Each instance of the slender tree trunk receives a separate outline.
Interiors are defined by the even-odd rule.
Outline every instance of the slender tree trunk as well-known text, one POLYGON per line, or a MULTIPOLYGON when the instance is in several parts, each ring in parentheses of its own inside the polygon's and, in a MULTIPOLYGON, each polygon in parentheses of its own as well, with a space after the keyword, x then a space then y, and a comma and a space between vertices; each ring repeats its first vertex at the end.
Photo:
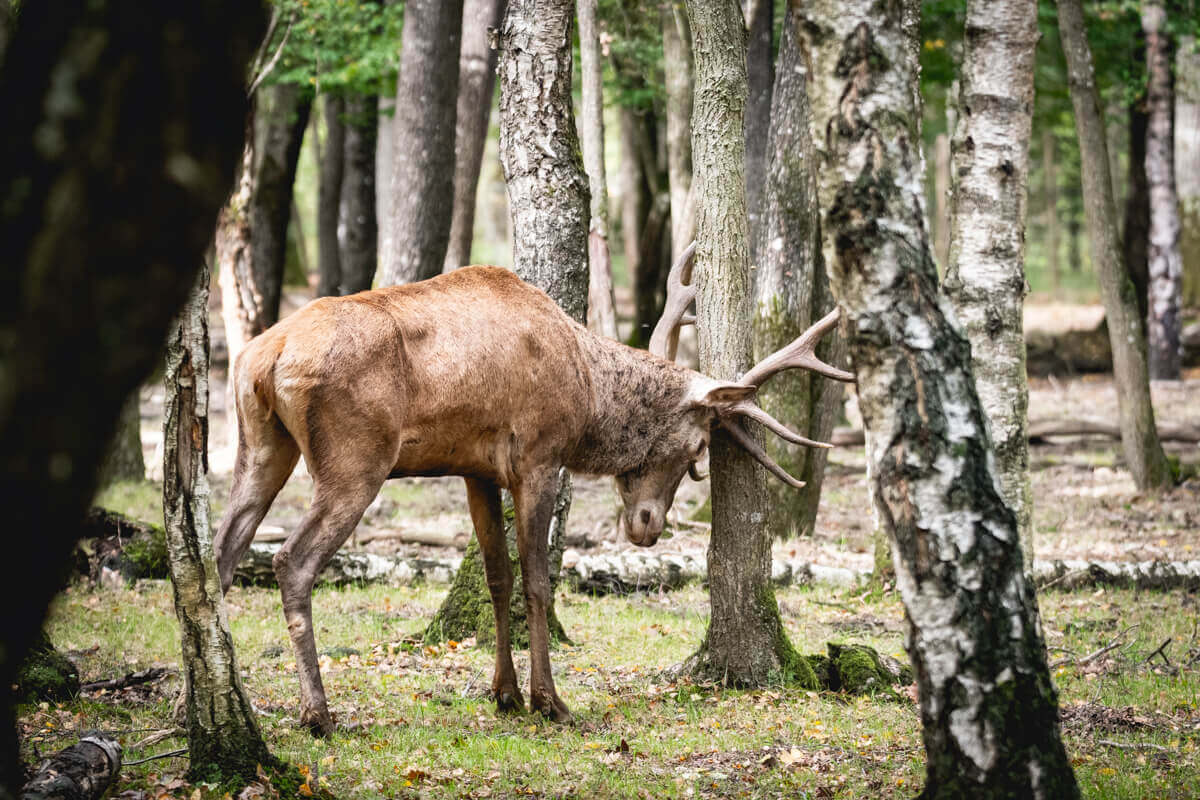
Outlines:
POLYGON ((263 742, 253 709, 242 687, 212 545, 207 474, 209 337, 208 330, 209 274, 207 268, 199 269, 192 294, 168 334, 165 378, 163 496, 167 550, 177 616, 180 622, 190 777, 209 780, 214 767, 223 775, 252 780, 258 767, 278 764, 263 742))
POLYGON ((1126 270, 1134 286, 1141 324, 1145 324, 1148 311, 1150 202, 1146 168, 1146 153, 1148 118, 1145 107, 1146 99, 1144 95, 1129 105, 1128 185, 1124 208, 1124 219, 1122 231, 1123 259, 1126 270))
POLYGON ((395 166, 395 131, 396 127, 395 106, 395 98, 382 96, 378 97, 378 125, 376 137, 377 146, 376 155, 376 201, 378 232, 377 253, 382 254, 393 250, 392 242, 396 239, 393 229, 395 222, 392 199, 393 198, 391 180, 395 166))
POLYGON ((1166 29, 1167 13, 1163 0, 1148 0, 1142 3, 1142 23, 1146 38, 1146 59, 1149 78, 1147 90, 1148 119, 1145 160, 1150 209, 1147 308, 1148 367, 1151 378, 1179 380, 1181 367, 1181 300, 1182 266, 1180 250, 1180 222, 1175 182, 1173 127, 1174 97, 1172 66, 1173 49, 1170 34, 1166 29))
POLYGON ((1169 485, 1173 478, 1157 435, 1150 395, 1146 355, 1146 340, 1138 313, 1134 288, 1122 264, 1105 139, 1090 49, 1086 37, 1080 0, 1057 0, 1060 29, 1068 64, 1069 82, 1081 155, 1085 210, 1093 263, 1100 285, 1112 347, 1124 455, 1137 486, 1144 489, 1169 485))
MULTIPOLYGON (((958 123, 952 147, 954 179, 950 253, 944 287, 971 345, 971 368, 996 457, 995 467, 1002 497, 1015 516, 1027 573, 1034 564, 1027 426, 1028 393, 1022 316, 1026 282, 1024 264, 1030 143, 1034 95, 1034 57, 1038 39, 1037 0, 968 0, 958 123)), ((1047 181, 1047 202, 1054 200, 1052 169, 1047 181)), ((1047 205, 1047 216, 1057 230, 1055 205, 1047 205)), ((1057 247, 1057 234, 1047 240, 1057 247)), ((1051 272, 1057 277, 1057 257, 1051 272)))
POLYGON ((102 464, 98 484, 102 487, 121 481, 143 481, 146 477, 145 464, 140 433, 140 401, 139 392, 135 389, 122 407, 116 434, 111 441, 108 452, 102 464))
POLYGON ((340 294, 339 288, 342 282, 338 231, 344 178, 346 125, 344 120, 345 102, 341 96, 325 95, 323 99, 324 120, 326 133, 320 158, 320 176, 318 194, 317 224, 318 244, 318 281, 316 295, 320 297, 340 294))
POLYGON ((935 171, 935 219, 934 223, 936 256, 939 267, 944 270, 949 262, 951 227, 949 204, 951 185, 951 157, 950 136, 944 133, 936 135, 934 147, 935 171))
POLYGON ((670 0, 661 6, 663 37, 663 62, 666 96, 665 116, 671 227, 672 261, 678 258, 694 236, 694 203, 689 203, 692 169, 691 125, 693 98, 693 62, 690 27, 683 6, 674 0, 670 0))
POLYGON ((750 241, 749 246, 750 264, 760 265, 760 255, 757 251, 767 172, 768 135, 771 118, 772 90, 775 81, 773 36, 775 0, 743 0, 745 11, 745 24, 748 31, 747 56, 747 75, 748 85, 744 126, 746 159, 745 178, 750 241))
POLYGON ((1081 234, 1081 209, 1073 209, 1071 217, 1068 222, 1068 266, 1072 273, 1078 273, 1082 271, 1082 256, 1080 244, 1081 234))
MULTIPOLYGON (((1080 796, 1060 735, 1056 693, 1050 678, 1033 589, 1024 576, 1016 516, 1002 498, 990 466, 992 457, 986 419, 971 373, 971 351, 938 287, 924 207, 918 85, 919 0, 882 4, 869 0, 816 0, 808 3, 802 28, 809 59, 817 153, 826 166, 820 180, 824 235, 833 286, 846 317, 861 411, 870 436, 868 453, 876 507, 892 538, 897 583, 909 623, 908 647, 918 686, 928 769, 922 798, 1061 798, 1080 796)), ((976 47, 988 46, 988 39, 967 28, 976 47)), ((984 87, 967 85, 965 98, 984 87)))
MULTIPOLYGON (((701 371, 717 379, 736 379, 751 365, 753 304, 749 258, 743 123, 747 99, 746 46, 738 0, 688 0, 686 5, 693 37, 697 89, 693 120, 693 156, 700 201, 698 208, 696 272, 698 277, 697 320, 701 371)), ((771 679, 794 678, 811 687, 815 680, 805 660, 798 658, 784 632, 770 579, 772 538, 762 511, 768 504, 764 475, 753 459, 722 431, 716 431, 710 444, 713 526, 708 553, 711 616, 704 641, 690 662, 693 674, 732 685, 761 685, 771 679)))
MULTIPOLYGON (((834 307, 822 258, 816 166, 810 127, 811 121, 802 56, 795 30, 796 18, 789 7, 784 18, 770 118, 763 211, 760 223, 759 263, 755 278, 754 357, 758 361, 788 344, 834 307)), ((827 450, 789 444, 776 437, 768 437, 767 451, 784 469, 807 484, 800 491, 778 481, 769 482, 768 524, 773 537, 811 536, 817 516, 827 450)), ((842 398, 842 385, 799 369, 780 373, 758 393, 759 404, 769 413, 809 439, 825 442, 832 433, 842 398)), ((828 363, 838 364, 844 357, 845 346, 841 335, 832 333, 822 340, 819 356, 828 363)))
MULTIPOLYGON (((634 129, 637 124, 635 112, 624 106, 618 108, 620 159, 617 180, 620 194, 621 214, 621 235, 627 273, 632 281, 636 271, 641 240, 642 226, 651 201, 646 191, 636 145, 634 129)), ((638 334, 635 326, 634 337, 638 334)))
POLYGON ((377 95, 358 95, 347 98, 345 105, 346 121, 342 191, 340 258, 341 274, 339 290, 341 294, 350 294, 370 289, 378 266, 377 184, 377 136, 379 128, 378 99, 377 95))
POLYGON ((21 574, 0 588, 0 797, 15 797, 23 784, 11 687, 57 593, 96 485, 97 473, 123 404, 158 362, 166 329, 190 288, 201 256, 211 239, 216 212, 227 197, 241 146, 241 124, 246 115, 245 74, 266 22, 258 3, 97 4, 79 1, 22 4, 20 30, 9 43, 0 73, 0 107, 6 111, 0 134, 0 196, 7 198, 0 216, 5 268, 0 271, 0 460, 0 504, 12 529, 39 533, 9 538, 6 555, 21 574), (68 106, 47 102, 48 97, 71 97, 68 106), (163 31, 173 31, 169 48, 164 45, 163 31))
POLYGON ((1044 193, 1046 221, 1046 263, 1054 291, 1058 292, 1061 286, 1061 277, 1059 253, 1059 230, 1057 181, 1055 155, 1055 136, 1053 131, 1048 128, 1043 132, 1042 145, 1044 193))
POLYGON ((609 240, 607 179, 605 173, 602 80, 599 34, 596 22, 596 0, 577 0, 582 84, 582 122, 583 154, 590 190, 590 222, 588 238, 589 270, 589 327, 604 336, 617 339, 617 332, 609 240))
MULTIPOLYGON (((1183 295, 1185 306, 1200 307, 1200 54, 1195 35, 1181 36, 1176 58, 1175 115, 1175 158, 1178 196, 1181 219, 1181 256, 1183 276, 1183 295)), ((1195 2, 1190 2, 1185 5, 1193 20, 1196 12, 1195 2)))
POLYGON ((391 188, 390 211, 392 218, 389 243, 381 253, 380 286, 415 282, 435 276, 442 271, 448 245, 454 202, 455 138, 463 0, 408 0, 405 5, 400 67, 395 108, 393 172, 385 178, 391 188))
POLYGON ((491 48, 488 39, 488 28, 499 28, 506 4, 505 0, 463 0, 463 30, 459 66, 459 80, 456 117, 454 186, 454 205, 448 246, 442 270, 449 271, 470 263, 474 228, 476 194, 487 136, 495 84, 496 51, 491 48))

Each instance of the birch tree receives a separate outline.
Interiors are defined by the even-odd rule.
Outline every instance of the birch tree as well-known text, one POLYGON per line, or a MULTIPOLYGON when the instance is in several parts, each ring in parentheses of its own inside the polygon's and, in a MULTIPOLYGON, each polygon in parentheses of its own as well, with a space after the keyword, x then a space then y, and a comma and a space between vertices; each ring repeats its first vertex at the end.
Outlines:
POLYGON ((1038 38, 1036 0, 968 0, 959 103, 959 116, 952 144, 953 171, 950 253, 944 287, 971 345, 971 369, 996 455, 996 470, 1003 498, 1015 514, 1027 569, 1031 570, 1033 559, 1027 418, 1028 400, 1022 315, 1025 290, 1024 251, 1034 89, 1034 58, 1038 38))
POLYGON ((1060 735, 1056 692, 1050 678, 1033 589, 1025 579, 1015 514, 1002 497, 990 465, 992 454, 985 415, 971 376, 970 349, 938 284, 925 211, 918 84, 919 0, 880 4, 871 0, 822 0, 804 4, 802 31, 807 64, 812 64, 811 97, 816 148, 822 164, 820 188, 824 242, 833 288, 846 319, 860 407, 869 436, 867 454, 876 509, 891 538, 897 584, 907 614, 909 653, 916 677, 927 760, 925 798, 1078 797, 1079 793, 1060 735))
POLYGON ((1124 457, 1139 489, 1166 486, 1173 480, 1156 430, 1150 394, 1145 333, 1138 311, 1135 288, 1123 266, 1105 135, 1090 47, 1087 40, 1080 0, 1057 0, 1060 33, 1067 59, 1069 84, 1080 150, 1085 213, 1092 256, 1105 308, 1112 351, 1124 457))

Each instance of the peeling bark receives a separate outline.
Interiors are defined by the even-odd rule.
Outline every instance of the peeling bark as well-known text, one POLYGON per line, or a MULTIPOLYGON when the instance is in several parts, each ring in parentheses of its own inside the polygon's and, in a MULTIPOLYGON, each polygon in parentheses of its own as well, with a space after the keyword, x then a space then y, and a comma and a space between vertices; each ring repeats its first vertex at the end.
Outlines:
POLYGON ((820 184, 823 232, 831 281, 846 319, 862 414, 869 433, 868 460, 876 507, 892 542, 896 578, 910 628, 907 645, 918 683, 928 772, 922 797, 1078 797, 1079 791, 1060 738, 1056 693, 1050 678, 1034 594, 1023 569, 1016 517, 1001 496, 994 473, 986 419, 971 376, 970 348, 938 286, 925 212, 918 87, 919 1, 880 3, 870 0, 822 0, 804 4, 803 44, 812 75, 811 90, 816 148, 823 165, 820 184))
MULTIPOLYGON (((1032 565, 1033 551, 1028 443, 1026 434, 1028 398, 1022 313, 1026 285, 1024 266, 1030 138, 1032 125, 1035 47, 1039 38, 1036 0, 968 0, 958 119, 952 142, 953 172, 950 251, 945 273, 945 291, 971 346, 971 369, 996 459, 995 468, 1004 502, 1014 512, 1026 565, 1032 565)), ((1056 209, 1047 207, 1048 219, 1056 209)))
POLYGON ((1079 0, 1058 0, 1060 31, 1066 55, 1070 88, 1081 155, 1084 203, 1093 264, 1096 271, 1107 316, 1117 389, 1124 456, 1137 486, 1144 489, 1168 485, 1172 479, 1170 469, 1156 434, 1146 358, 1146 339, 1138 312, 1134 287, 1121 261, 1121 251, 1105 136, 1090 49, 1087 39, 1079 0))
POLYGON ((176 613, 181 629, 185 703, 189 750, 189 776, 210 780, 214 766, 221 775, 253 779, 258 767, 277 764, 262 739, 252 707, 242 687, 213 550, 209 513, 209 491, 207 477, 209 335, 208 330, 208 269, 198 271, 193 293, 167 337, 164 415, 164 463, 163 496, 167 548, 176 613))

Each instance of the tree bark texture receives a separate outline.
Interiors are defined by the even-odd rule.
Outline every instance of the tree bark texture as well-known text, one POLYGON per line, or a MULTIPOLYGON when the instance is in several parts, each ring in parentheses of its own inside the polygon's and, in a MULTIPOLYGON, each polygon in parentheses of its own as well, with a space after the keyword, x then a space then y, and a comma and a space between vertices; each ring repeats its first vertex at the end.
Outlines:
MULTIPOLYGON (((696 275, 698 280, 697 323, 701 372, 718 379, 735 380, 751 366, 753 297, 749 261, 743 121, 747 97, 746 42, 738 0, 688 0, 687 8, 693 39, 696 90, 693 120, 693 155, 698 194, 696 275)), ((753 459, 719 428, 712 437, 710 461, 713 525, 708 552, 711 615, 705 639, 691 661, 694 674, 733 685, 760 685, 772 679, 795 679, 811 688, 815 678, 793 649, 783 629, 771 582, 771 535, 764 512, 768 502, 764 474, 753 459)))
POLYGON ((82 737, 79 742, 62 750, 43 763, 21 791, 22 800, 99 800, 119 775, 122 761, 122 749, 118 741, 102 733, 94 732, 82 737))
MULTIPOLYGON (((790 343, 835 306, 822 259, 816 165, 810 128, 811 117, 806 86, 807 75, 795 30, 796 18, 789 8, 783 24, 768 135, 766 183, 759 229, 758 266, 755 275, 754 358, 760 360, 790 343)), ((791 474, 807 484, 798 490, 778 481, 769 482, 768 524, 773 537, 810 536, 815 526, 827 451, 790 444, 777 437, 767 436, 767 452, 791 474)), ((836 422, 842 396, 841 384, 802 370, 789 370, 771 379, 758 394, 759 403, 769 413, 809 439, 826 442, 836 422)), ((820 358, 835 365, 844 359, 845 349, 841 335, 833 331, 819 345, 820 358)))
POLYGON ((1025 342, 1022 315, 1026 283, 1024 261, 1034 87, 1034 58, 1038 37, 1036 0, 968 0, 958 120, 952 144, 953 170, 950 255, 945 274, 945 291, 971 346, 971 368, 996 457, 995 468, 1004 502, 1015 513, 1026 568, 1033 566, 1032 496, 1026 431, 1028 403, 1025 342))
POLYGON ((108 452, 101 467, 99 482, 100 487, 123 481, 144 481, 146 474, 140 431, 140 401, 139 392, 135 389, 122 407, 116 433, 111 441, 108 452))
POLYGON ((497 55, 488 42, 488 28, 499 28, 506 5, 505 0, 463 0, 463 29, 460 55, 455 140, 454 201, 449 241, 443 267, 446 272, 471 263, 471 247, 473 241, 476 195, 487 136, 494 91, 497 55))
POLYGON ((590 220, 588 238, 589 276, 589 327, 596 332, 611 339, 618 339, 609 240, 607 179, 605 175, 602 72, 599 35, 596 18, 596 0, 577 0, 582 84, 582 119, 583 159, 589 182, 590 204, 590 220))
POLYGON ((266 25, 262 6, 253 3, 163 4, 97 4, 79 1, 22 5, 20 31, 11 38, 0 75, 0 103, 6 114, 0 132, 0 241, 4 241, 6 269, 0 270, 0 444, 0 502, 13 529, 41 531, 39 536, 13 537, 6 554, 23 576, 0 587, 0 734, 0 797, 16 796, 24 777, 19 761, 11 687, 63 577, 122 405, 158 362, 163 334, 191 285, 200 257, 211 239, 216 212, 227 197, 241 144, 246 69, 266 25))
POLYGON ((689 203, 692 169, 691 123, 693 100, 693 60, 690 28, 683 5, 675 0, 669 0, 661 6, 663 37, 663 64, 666 95, 665 114, 672 250, 672 261, 676 260, 694 237, 694 202, 689 203))
POLYGON ((769 131, 772 109, 772 91, 775 80, 773 35, 774 31, 774 0, 743 0, 745 11, 745 25, 748 32, 747 53, 747 75, 748 85, 744 125, 746 164, 745 173, 750 242, 750 263, 758 267, 761 257, 757 248, 761 237, 760 226, 768 167, 769 131))
POLYGON ((341 198, 340 275, 339 293, 345 295, 370 289, 378 266, 377 165, 377 138, 379 126, 378 97, 373 95, 353 95, 345 100, 346 125, 344 147, 344 169, 341 198))
MULTIPOLYGON (((1197 46, 1196 36, 1180 36, 1176 59, 1175 114, 1175 162, 1181 225, 1181 256, 1183 276, 1183 297, 1185 305, 1200 306, 1200 50, 1197 46)), ((1187 7, 1193 18, 1197 8, 1194 2, 1188 2, 1187 7)))
POLYGON ((1150 201, 1146 170, 1146 152, 1148 117, 1145 108, 1146 99, 1144 95, 1128 105, 1128 130, 1129 136, 1127 182, 1121 239, 1124 264, 1135 290, 1140 320, 1144 326, 1148 314, 1150 201))
POLYGON ((1016 517, 1002 497, 993 470, 987 420, 972 379, 970 347, 939 288, 925 218, 918 82, 919 0, 880 4, 872 0, 806 2, 802 31, 812 79, 815 144, 823 164, 820 183, 823 228, 834 289, 848 324, 849 346, 865 425, 874 503, 891 537, 896 579, 909 623, 908 650, 916 675, 927 763, 924 798, 1076 798, 1080 794, 1060 738, 1056 693, 1050 678, 1033 589, 1024 575, 1016 517))
POLYGON ((1138 311, 1135 289, 1121 260, 1121 251, 1104 129, 1090 48, 1086 36, 1080 0, 1057 0, 1060 29, 1068 66, 1068 76, 1080 149, 1084 202, 1093 263, 1105 305, 1114 362, 1114 378, 1117 386, 1123 453, 1136 484, 1141 489, 1168 485, 1173 478, 1156 433, 1149 388, 1146 341, 1138 311))
POLYGON ((407 0, 405 8, 393 133, 392 175, 384 177, 390 187, 389 205, 392 217, 389 243, 381 254, 379 286, 417 282, 441 274, 449 240, 454 200, 455 150, 460 47, 464 0, 407 0))
POLYGON ((344 99, 336 95, 325 95, 323 99, 323 113, 325 137, 320 155, 320 167, 317 215, 318 253, 318 274, 317 297, 340 295, 341 275, 340 249, 338 236, 346 152, 345 144, 346 132, 344 99))
POLYGON ((1142 25, 1146 37, 1147 91, 1148 118, 1145 161, 1150 213, 1148 244, 1147 335, 1149 373, 1152 378, 1176 380, 1180 378, 1181 362, 1180 334, 1181 324, 1182 266, 1180 248, 1180 221, 1176 191, 1174 153, 1174 92, 1172 70, 1173 48, 1170 33, 1166 30, 1167 12, 1162 0, 1142 2, 1142 25))
POLYGON ((208 779, 214 766, 222 775, 253 779, 257 766, 275 763, 262 739, 252 707, 242 687, 213 550, 210 522, 207 451, 209 386, 208 271, 202 268, 197 274, 193 293, 168 334, 165 381, 163 501, 167 548, 176 612, 181 630, 185 701, 190 776, 208 779))

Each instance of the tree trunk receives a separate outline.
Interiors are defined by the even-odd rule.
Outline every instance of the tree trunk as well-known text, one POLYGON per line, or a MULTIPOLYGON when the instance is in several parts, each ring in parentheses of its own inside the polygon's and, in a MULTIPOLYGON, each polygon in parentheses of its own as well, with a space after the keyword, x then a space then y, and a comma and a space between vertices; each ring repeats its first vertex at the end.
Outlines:
POLYGON ((761 239, 760 222, 763 209, 767 170, 768 139, 772 106, 772 89, 775 82, 773 35, 775 0, 743 0, 745 11, 745 26, 748 31, 747 54, 747 78, 748 84, 744 126, 746 162, 745 171, 750 263, 756 266, 761 263, 757 245, 761 239))
POLYGON ((688 201, 692 175, 691 123, 693 99, 693 61, 690 29, 684 9, 677 2, 666 2, 661 7, 663 35, 663 62, 666 96, 665 116, 671 227, 672 261, 676 260, 694 236, 694 204, 688 201))
MULTIPOLYGON (((571 103, 571 24, 573 4, 570 0, 509 0, 501 31, 500 86, 500 152, 513 216, 515 272, 524 280, 543 290, 578 323, 586 322, 588 290, 588 182, 582 166, 571 103)), ((478 608, 488 608, 490 601, 478 548, 470 548, 441 608, 427 629, 427 636, 443 634, 463 618, 479 621, 478 608)), ((556 584, 562 557, 565 528, 571 500, 571 477, 565 468, 560 472, 554 518, 550 526, 549 567, 552 587, 556 584)), ((555 620, 552 590, 547 611, 552 638, 564 638, 555 620)), ((516 536, 512 512, 505 512, 505 533, 511 549, 516 536)), ((513 631, 527 630, 523 616, 513 624, 513 631)), ((511 497, 505 492, 505 507, 511 509, 511 497)), ((520 581, 519 573, 514 563, 514 581, 520 581)))
MULTIPOLYGON (((753 302, 749 258, 743 123, 747 96, 746 46, 738 0, 688 0, 686 5, 693 37, 697 89, 693 119, 693 156, 698 193, 696 274, 698 278, 697 325, 701 371, 717 379, 736 380, 751 364, 753 302)), ((691 659, 691 672, 702 678, 740 686, 756 686, 783 677, 814 689, 815 676, 793 649, 783 629, 771 581, 771 534, 762 511, 768 503, 764 474, 753 459, 719 428, 711 441, 712 531, 708 553, 711 615, 705 639, 691 659)))
POLYGON ((938 265, 943 271, 949 262, 951 227, 949 203, 951 184, 951 158, 950 135, 945 133, 936 135, 934 147, 935 171, 935 216, 934 220, 935 252, 938 265))
MULTIPOLYGON (((1034 54, 1039 37, 1036 0, 968 0, 958 122, 952 147, 954 176, 950 253, 945 275, 945 290, 971 346, 971 369, 996 457, 995 467, 1003 500, 1015 515, 1026 570, 1033 568, 1033 541, 1028 443, 1026 433, 1028 401, 1022 312, 1026 285, 1024 265, 1030 142, 1034 94, 1034 54)), ((1047 180, 1047 220, 1056 226, 1052 170, 1047 180)), ((1057 248, 1057 236, 1047 238, 1057 248)))
MULTIPOLYGON (((621 208, 621 235, 627 273, 632 284, 635 275, 641 243, 642 227, 651 201, 646 190, 636 146, 634 128, 638 124, 635 112, 626 106, 620 106, 618 110, 620 159, 617 179, 621 208)), ((639 336, 635 323, 634 337, 639 336)), ((648 331, 644 338, 649 339, 648 331)))
POLYGON ((1172 69, 1173 50, 1170 33, 1166 30, 1167 14, 1163 0, 1148 0, 1142 4, 1142 23, 1146 38, 1146 60, 1149 79, 1147 89, 1148 118, 1145 161, 1150 213, 1148 258, 1147 323, 1148 366, 1150 377, 1157 379, 1179 380, 1181 367, 1181 351, 1180 347, 1182 266, 1180 248, 1180 221, 1175 182, 1173 114, 1174 96, 1172 69))
POLYGON ((0 797, 16 796, 22 783, 11 685, 43 623, 50 600, 58 592, 122 405, 158 362, 167 325, 189 290, 198 263, 211 238, 216 211, 227 197, 237 159, 246 110, 245 74, 266 22, 258 3, 95 4, 75 2, 22 4, 19 31, 9 43, 0 73, 0 107, 6 111, 0 134, 0 196, 6 198, 0 221, 6 268, 0 271, 0 503, 13 530, 39 531, 39 535, 11 537, 5 552, 22 576, 0 587, 0 797), (68 105, 46 102, 50 96, 71 98, 68 105))
POLYGON ((1093 262, 1104 302, 1113 352, 1124 456, 1137 486, 1142 489, 1169 485, 1173 478, 1156 433, 1146 360, 1146 340, 1138 311, 1133 285, 1120 259, 1121 247, 1117 231, 1116 216, 1108 170, 1108 159, 1090 48, 1087 41, 1080 0, 1057 0, 1060 29, 1068 64, 1069 82, 1081 155, 1084 202, 1093 262))
POLYGON ((417 282, 441 273, 445 259, 454 207, 455 138, 463 0, 408 0, 405 8, 393 133, 393 174, 384 177, 391 189, 391 240, 381 254, 379 286, 417 282))
POLYGON ((497 55, 488 42, 488 28, 499 28, 506 4, 505 0, 463 0, 463 31, 459 67, 455 144, 454 201, 449 243, 443 265, 446 272, 471 263, 471 248, 473 240, 476 196, 493 100, 497 55))
POLYGON ((118 741, 102 733, 96 732, 85 736, 77 743, 59 752, 40 766, 35 774, 21 791, 21 800, 99 800, 119 775, 122 761, 122 749, 118 741))
POLYGON ((604 141, 602 75, 599 34, 596 23, 596 0, 577 0, 582 84, 582 130, 584 162, 589 181, 590 203, 590 221, 588 237, 589 272, 589 327, 597 333, 612 339, 618 338, 616 322, 611 260, 608 233, 608 197, 604 158, 604 141))
POLYGON ((140 433, 140 400, 139 391, 135 389, 122 407, 116 433, 111 442, 100 472, 99 486, 104 487, 120 481, 144 481, 146 477, 145 464, 140 433))
POLYGON ((395 97, 386 97, 381 95, 378 99, 378 126, 376 134, 376 204, 378 229, 377 254, 391 252, 393 248, 392 243, 396 238, 393 229, 395 222, 392 199, 393 195, 391 182, 395 165, 395 131, 396 127, 395 106, 395 97))
POLYGON ((1061 277, 1059 253, 1059 229, 1057 179, 1056 173, 1055 150, 1056 139, 1053 131, 1049 127, 1043 132, 1042 145, 1044 193, 1046 221, 1046 241, 1045 245, 1047 270, 1050 274, 1053 290, 1057 293, 1061 286, 1061 277))
POLYGON ((198 273, 193 292, 168 335, 165 381, 163 501, 167 547, 176 614, 180 622, 190 777, 209 781, 214 767, 221 775, 253 780, 257 767, 277 764, 261 737, 253 709, 242 686, 212 546, 207 473, 209 339, 207 309, 209 276, 206 268, 198 273))
MULTIPOLYGON (((1200 306, 1200 54, 1194 34, 1180 37, 1176 60, 1175 113, 1175 170, 1181 220, 1181 256, 1183 275, 1183 297, 1185 305, 1193 307, 1200 306)), ((1195 2, 1189 2, 1186 7, 1194 20, 1195 2)))
POLYGON ((339 288, 342 282, 338 231, 344 178, 346 125, 344 120, 345 102, 341 96, 325 95, 323 102, 325 138, 320 156, 320 169, 317 216, 318 252, 318 281, 316 295, 321 297, 341 294, 339 288))
MULTIPOLYGON (((802 31, 811 60, 812 99, 818 154, 826 168, 819 179, 825 243, 833 286, 846 318, 862 416, 869 432, 868 457, 874 502, 892 540, 897 583, 909 623, 907 646, 917 680, 927 762, 924 798, 1076 798, 1080 794, 1060 738, 1056 692, 1050 678, 1035 597, 1023 571, 1016 517, 1002 497, 990 467, 992 456, 986 420, 971 374, 971 351, 940 292, 925 221, 918 85, 919 0, 880 4, 872 0, 817 0, 808 4, 802 31)), ((979 48, 991 44, 981 30, 968 27, 968 35, 979 48)))
MULTIPOLYGON (((810 126, 811 120, 802 55, 794 28, 797 20, 789 8, 784 19, 770 119, 763 207, 759 227, 759 263, 755 278, 754 357, 758 361, 793 341, 834 307, 822 258, 816 168, 810 126)), ((769 482, 768 526, 773 537, 810 536, 815 526, 827 453, 825 449, 792 445, 772 435, 767 442, 768 452, 784 469, 807 484, 800 491, 778 481, 769 482)), ((758 393, 759 404, 770 414, 809 439, 826 442, 836 422, 842 396, 841 384, 798 369, 778 375, 758 393)), ((836 332, 830 334, 819 344, 820 358, 835 365, 845 357, 842 337, 836 332)))
POLYGON ((344 147, 344 172, 342 186, 340 261, 341 273, 339 290, 341 294, 351 294, 371 288, 378 264, 377 188, 377 137, 379 126, 378 99, 377 95, 357 95, 347 98, 345 103, 346 125, 344 147))
POLYGON ((1082 209, 1074 208, 1068 223, 1068 266, 1071 272, 1076 273, 1082 272, 1081 231, 1082 227, 1080 217, 1082 209))
POLYGON ((1128 106, 1129 125, 1128 182, 1122 231, 1123 259, 1126 270, 1133 284, 1137 299, 1140 322, 1144 325, 1147 319, 1149 274, 1148 270, 1149 246, 1150 203, 1146 169, 1146 153, 1148 118, 1145 108, 1146 99, 1144 95, 1128 106))

